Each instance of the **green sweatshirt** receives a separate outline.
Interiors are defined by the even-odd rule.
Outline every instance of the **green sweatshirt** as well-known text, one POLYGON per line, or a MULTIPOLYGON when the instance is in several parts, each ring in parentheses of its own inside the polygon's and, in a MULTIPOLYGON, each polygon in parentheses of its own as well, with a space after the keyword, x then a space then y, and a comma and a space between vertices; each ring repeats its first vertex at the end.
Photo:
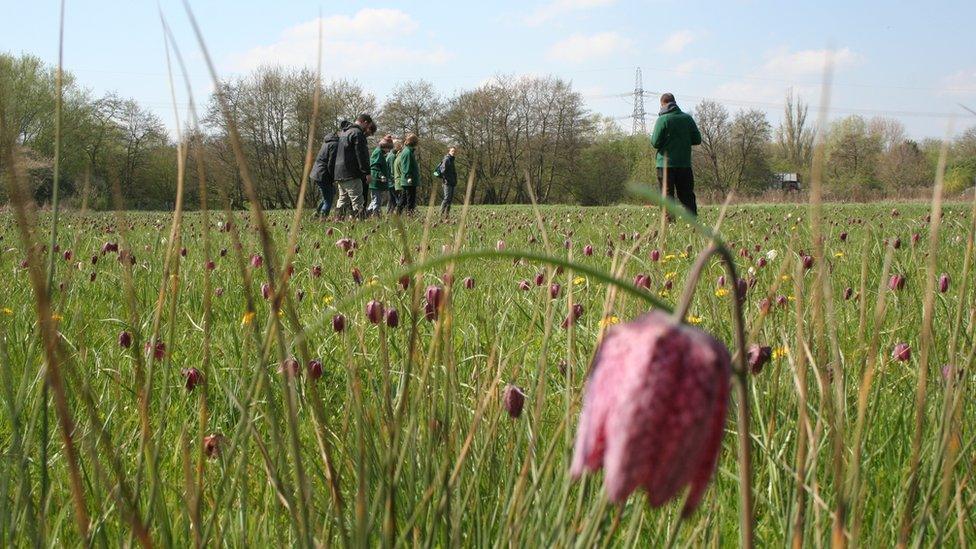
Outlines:
POLYGON ((398 182, 401 187, 407 187, 420 186, 421 180, 419 166, 413 147, 409 146, 405 146, 398 156, 396 163, 399 171, 398 182))
POLYGON ((376 147, 373 151, 370 158, 371 178, 369 186, 371 190, 383 191, 387 190, 389 184, 392 180, 392 177, 385 153, 380 147, 376 147))
POLYGON ((681 111, 676 105, 672 104, 657 118, 651 139, 652 145, 657 151, 657 159, 656 164, 658 168, 669 167, 692 167, 692 162, 691 146, 701 144, 702 138, 696 124, 691 116, 681 111))

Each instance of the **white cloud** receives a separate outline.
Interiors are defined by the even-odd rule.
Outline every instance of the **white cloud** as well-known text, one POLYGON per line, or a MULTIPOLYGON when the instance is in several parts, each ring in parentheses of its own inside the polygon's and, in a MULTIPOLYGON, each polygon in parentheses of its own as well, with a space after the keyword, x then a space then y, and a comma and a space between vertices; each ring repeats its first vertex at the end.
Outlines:
POLYGON ((775 54, 768 59, 763 68, 768 72, 778 76, 799 76, 816 75, 822 73, 828 58, 831 60, 835 71, 857 65, 861 60, 861 56, 848 48, 843 48, 836 50, 821 49, 817 50, 812 49, 792 52, 784 51, 775 54))
POLYGON ((942 94, 959 97, 971 97, 976 96, 976 69, 961 69, 945 77, 942 81, 942 94))
POLYGON ((659 51, 670 54, 676 54, 681 52, 697 38, 696 34, 692 31, 688 30, 680 30, 669 34, 658 47, 659 51))
MULTIPOLYGON (((337 15, 321 18, 322 32, 322 54, 323 70, 329 72, 381 67, 388 67, 405 60, 418 64, 442 64, 453 56, 442 47, 422 48, 404 48, 402 39, 393 44, 382 37, 395 36, 401 38, 415 34, 420 25, 408 14, 398 9, 378 9, 366 8, 351 15, 337 15)), ((254 47, 246 52, 232 57, 231 61, 235 70, 248 71, 265 64, 280 64, 292 66, 313 66, 317 63, 319 34, 319 18, 285 29, 278 41, 271 44, 254 47)))
POLYGON ((530 13, 524 18, 524 22, 528 25, 533 26, 539 26, 559 17, 573 12, 582 11, 595 8, 608 7, 616 3, 616 0, 550 0, 530 13))
POLYGON ((692 74, 703 71, 710 71, 714 69, 716 65, 712 60, 704 58, 695 58, 676 64, 672 70, 676 73, 686 74, 692 74))
POLYGON ((633 45, 632 40, 623 37, 615 32, 604 32, 591 35, 576 34, 552 45, 548 52, 549 58, 557 61, 574 62, 583 62, 622 53, 631 49, 633 45))

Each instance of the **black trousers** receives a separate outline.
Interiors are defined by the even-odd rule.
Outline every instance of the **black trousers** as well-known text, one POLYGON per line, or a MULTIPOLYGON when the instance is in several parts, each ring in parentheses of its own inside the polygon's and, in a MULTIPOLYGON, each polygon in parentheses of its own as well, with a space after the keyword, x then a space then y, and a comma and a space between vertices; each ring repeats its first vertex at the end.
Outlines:
POLYGON ((404 186, 399 194, 398 211, 401 214, 405 208, 408 213, 412 213, 416 209, 417 190, 417 186, 404 186))
POLYGON ((697 205, 694 190, 694 177, 692 168, 688 167, 680 167, 661 168, 657 168, 657 178, 663 190, 666 184, 667 196, 678 201, 693 215, 697 216, 697 205))

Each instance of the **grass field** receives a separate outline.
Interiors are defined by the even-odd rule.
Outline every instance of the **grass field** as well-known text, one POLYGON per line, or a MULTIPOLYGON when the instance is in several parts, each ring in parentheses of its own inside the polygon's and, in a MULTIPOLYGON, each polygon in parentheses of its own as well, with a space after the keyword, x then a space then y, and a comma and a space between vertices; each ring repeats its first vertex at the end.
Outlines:
MULTIPOLYGON (((123 544, 263 546, 274 545, 556 546, 663 545, 676 526, 681 501, 653 510, 640 492, 619 507, 606 502, 599 473, 575 482, 568 473, 585 375, 602 329, 638 317, 648 303, 605 281, 610 275, 631 286, 638 273, 650 277, 648 294, 672 306, 677 301, 696 257, 708 241, 681 220, 660 234, 658 209, 637 207, 593 208, 529 207, 475 207, 461 222, 381 221, 327 223, 303 218, 280 312, 261 292, 273 269, 276 292, 294 212, 267 213, 275 253, 270 256, 244 214, 227 228, 225 214, 186 213, 173 243, 171 213, 61 214, 51 311, 66 402, 59 412, 58 391, 44 389, 45 344, 20 234, 12 214, 0 217, 0 271, 6 279, 0 299, 3 410, 0 414, 0 530, 5 546, 80 545, 115 546, 123 544), (517 420, 506 414, 501 395, 507 383, 520 386, 527 397, 517 420), (365 308, 372 299, 398 311, 398 326, 370 323, 365 308), (446 287, 437 320, 425 316, 425 290, 432 285, 446 287), (512 257, 521 251, 581 264, 593 273, 512 257), (440 262, 445 253, 499 249, 507 253, 440 262), (70 416, 73 457, 66 449, 61 411, 70 416), (575 303, 583 306, 578 322, 562 326, 575 303), (188 391, 186 370, 196 368, 202 381, 188 391), (334 330, 336 314, 344 315, 344 331, 334 330), (132 335, 130 347, 119 345, 122 331, 132 335), (143 352, 155 334, 158 352, 143 352), (413 263, 424 266, 402 282, 413 263)), ((825 207, 823 260, 805 270, 803 255, 814 254, 807 206, 731 206, 720 227, 747 285, 745 312, 749 342, 772 347, 773 360, 749 378, 755 540, 762 546, 830 544, 837 510, 843 510, 839 536, 859 546, 892 546, 908 516, 908 545, 966 546, 976 538, 973 377, 974 302, 970 205, 946 205, 936 249, 930 249, 927 204, 836 205, 825 207), (827 297, 814 292, 818 272, 825 273, 827 297), (893 358, 898 343, 910 346, 910 360, 893 358), (924 329, 927 299, 931 304, 931 338, 924 329), (918 467, 912 467, 913 438, 918 431, 918 467)), ((717 473, 699 509, 681 524, 675 536, 680 545, 730 546, 739 543, 740 488, 733 400, 717 473)), ((737 291, 716 259, 708 261, 686 320, 720 339, 734 352, 732 303, 737 291)), ((720 210, 709 206, 700 219, 711 227, 720 210)), ((42 216, 37 239, 43 241, 49 222, 42 216)))

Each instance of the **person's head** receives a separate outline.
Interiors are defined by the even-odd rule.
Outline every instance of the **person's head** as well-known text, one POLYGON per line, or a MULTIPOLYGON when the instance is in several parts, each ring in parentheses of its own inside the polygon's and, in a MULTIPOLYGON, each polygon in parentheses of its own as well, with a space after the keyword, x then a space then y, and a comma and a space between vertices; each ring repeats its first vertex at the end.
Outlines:
POLYGON ((397 138, 393 140, 393 145, 394 151, 398 152, 402 150, 403 146, 403 142, 401 139, 397 138))
POLYGON ((665 106, 672 103, 676 103, 675 97, 672 93, 668 92, 663 94, 660 99, 661 106, 665 106))
POLYGON ((452 157, 456 155, 456 147, 453 146, 449 148, 448 153, 452 157))
POLYGON ((417 135, 413 133, 407 135, 404 141, 404 145, 412 147, 416 147, 419 143, 419 139, 417 135))
POLYGON ((379 142, 379 147, 384 151, 390 151, 393 147, 393 139, 392 135, 385 135, 379 142))
POLYGON ((356 124, 362 128, 364 133, 368 136, 371 136, 376 133, 377 127, 372 118, 369 114, 363 113, 358 116, 356 120, 356 124))

